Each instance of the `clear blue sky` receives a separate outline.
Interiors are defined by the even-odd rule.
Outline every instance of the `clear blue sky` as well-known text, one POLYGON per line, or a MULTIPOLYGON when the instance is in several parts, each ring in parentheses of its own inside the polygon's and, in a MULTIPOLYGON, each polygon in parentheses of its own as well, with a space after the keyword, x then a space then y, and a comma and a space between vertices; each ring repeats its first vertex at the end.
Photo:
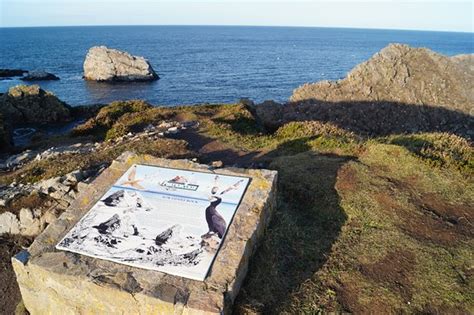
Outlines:
POLYGON ((255 25, 345 27, 403 29, 457 31, 474 32, 473 1, 440 1, 418 0, 407 2, 394 0, 362 1, 349 0, 343 1, 314 1, 236 0, 218 0, 208 1, 186 0, 19 0, 0 0, 0 27, 21 26, 103 25, 255 25))

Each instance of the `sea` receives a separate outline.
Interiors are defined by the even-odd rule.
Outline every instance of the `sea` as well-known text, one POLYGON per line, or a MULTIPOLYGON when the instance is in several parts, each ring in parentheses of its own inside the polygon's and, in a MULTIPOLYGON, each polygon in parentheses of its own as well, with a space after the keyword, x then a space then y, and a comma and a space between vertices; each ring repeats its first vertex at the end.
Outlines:
MULTIPOLYGON (((0 68, 19 68, 27 70, 45 70, 60 77, 59 81, 37 82, 41 87, 52 92, 72 106, 108 103, 115 100, 144 99, 152 104, 170 106, 209 103, 233 103, 244 97, 259 102, 270 99, 285 103, 295 88, 306 82, 341 79, 356 65, 366 60, 390 43, 403 43, 416 47, 425 47, 449 56, 474 52, 474 33, 332 28, 215 26, 94 26, 83 27, 0 28, 0 68), (83 64, 88 48, 98 45, 102 45, 146 57, 162 79, 154 82, 128 83, 97 83, 83 80, 83 64)), ((0 93, 5 92, 11 87, 25 82, 18 79, 0 81, 0 93)))

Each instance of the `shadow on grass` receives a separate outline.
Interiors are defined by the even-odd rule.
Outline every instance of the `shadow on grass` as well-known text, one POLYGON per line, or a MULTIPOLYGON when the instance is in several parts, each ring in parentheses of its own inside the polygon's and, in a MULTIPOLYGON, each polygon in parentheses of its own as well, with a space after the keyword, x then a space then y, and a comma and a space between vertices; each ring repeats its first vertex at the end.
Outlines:
POLYGON ((335 187, 338 171, 344 164, 354 158, 349 156, 323 155, 312 152, 307 152, 289 156, 277 157, 269 166, 279 171, 278 192, 278 205, 263 242, 260 246, 251 262, 248 275, 235 304, 235 313, 239 314, 254 311, 272 314, 290 309, 291 314, 292 293, 296 293, 301 284, 312 277, 322 266, 325 262, 333 244, 336 240, 347 217, 340 205, 340 199, 335 187))
POLYGON ((246 167, 252 164, 255 158, 258 154, 258 152, 244 152, 229 146, 219 141, 203 135, 195 130, 190 129, 186 129, 175 135, 170 136, 173 137, 171 138, 185 140, 188 144, 188 148, 193 151, 199 154, 201 163, 210 163, 214 161, 222 161, 226 165, 237 165, 241 167, 246 167))
POLYGON ((363 136, 384 136, 396 134, 427 132, 449 132, 465 138, 472 138, 474 127, 474 116, 447 107, 424 105, 420 105, 386 101, 354 101, 332 102, 315 99, 311 99, 303 101, 290 103, 283 105, 255 105, 255 112, 269 131, 275 130, 286 122, 312 120, 324 123, 331 123, 339 127, 363 136))
POLYGON ((258 135, 264 132, 262 127, 257 123, 255 119, 243 116, 232 119, 217 118, 213 120, 216 121, 214 122, 228 124, 233 131, 241 134, 242 135, 258 135))

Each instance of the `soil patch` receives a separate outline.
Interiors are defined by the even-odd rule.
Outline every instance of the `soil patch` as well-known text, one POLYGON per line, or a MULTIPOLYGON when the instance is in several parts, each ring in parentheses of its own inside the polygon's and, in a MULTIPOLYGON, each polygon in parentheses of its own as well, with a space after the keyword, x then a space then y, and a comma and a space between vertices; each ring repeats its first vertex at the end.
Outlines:
POLYGON ((344 165, 338 172, 337 188, 341 191, 355 191, 358 187, 358 183, 357 172, 349 165, 344 165))
POLYGON ((375 297, 366 304, 364 304, 359 301, 359 296, 362 289, 356 285, 358 284, 351 282, 345 282, 343 283, 339 283, 335 289, 337 293, 337 297, 338 301, 342 306, 344 310, 354 314, 383 314, 394 313, 393 307, 385 303, 381 300, 375 297))
POLYGON ((416 262, 415 256, 412 252, 401 250, 397 250, 388 253, 384 258, 375 263, 362 265, 360 271, 366 277, 385 286, 387 286, 399 294, 407 302, 411 300, 412 296, 412 285, 410 279, 410 274, 413 270, 416 262))
POLYGON ((374 194, 374 198, 389 215, 396 215, 399 221, 398 227, 407 234, 416 239, 422 241, 428 241, 439 245, 448 246, 456 245, 461 241, 474 237, 474 207, 470 205, 461 203, 453 204, 449 203, 436 194, 431 193, 419 194, 415 186, 410 183, 384 177, 392 187, 387 188, 388 191, 374 194), (412 206, 403 205, 398 203, 393 195, 408 195, 408 201, 412 206))
POLYGON ((9 235, 2 235, 0 238, 0 292, 1 296, 0 303, 0 314, 14 314, 16 306, 21 300, 21 296, 14 272, 11 263, 11 257, 19 252, 22 248, 30 245, 34 238, 24 237, 20 237, 9 235))
POLYGON ((474 235, 473 219, 474 207, 466 204, 452 204, 448 203, 435 194, 426 194, 419 196, 411 194, 411 201, 419 211, 406 212, 401 228, 408 234, 417 239, 422 240, 427 240, 440 245, 449 246, 456 245, 460 241, 472 238, 474 235))

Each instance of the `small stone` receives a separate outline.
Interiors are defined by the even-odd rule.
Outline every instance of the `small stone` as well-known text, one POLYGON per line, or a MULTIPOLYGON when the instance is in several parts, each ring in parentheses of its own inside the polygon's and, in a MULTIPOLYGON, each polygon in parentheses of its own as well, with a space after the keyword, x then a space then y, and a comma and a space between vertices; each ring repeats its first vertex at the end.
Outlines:
POLYGON ((40 219, 35 217, 33 213, 30 209, 26 208, 24 208, 20 210, 20 233, 25 236, 35 236, 42 232, 43 228, 43 224, 42 224, 40 219))
POLYGON ((54 222, 57 218, 57 211, 56 213, 55 209, 49 209, 41 218, 41 219, 44 225, 44 223, 50 224, 54 222))
POLYGON ((167 132, 171 134, 175 134, 178 133, 179 130, 178 127, 172 127, 168 128, 167 132))
POLYGON ((215 168, 222 168, 223 166, 223 162, 219 160, 220 161, 213 161, 211 164, 212 167, 215 168))
POLYGON ((5 213, 0 214, 0 234, 8 233, 13 234, 19 234, 20 232, 20 223, 18 219, 13 213, 9 212, 3 212, 5 213))

